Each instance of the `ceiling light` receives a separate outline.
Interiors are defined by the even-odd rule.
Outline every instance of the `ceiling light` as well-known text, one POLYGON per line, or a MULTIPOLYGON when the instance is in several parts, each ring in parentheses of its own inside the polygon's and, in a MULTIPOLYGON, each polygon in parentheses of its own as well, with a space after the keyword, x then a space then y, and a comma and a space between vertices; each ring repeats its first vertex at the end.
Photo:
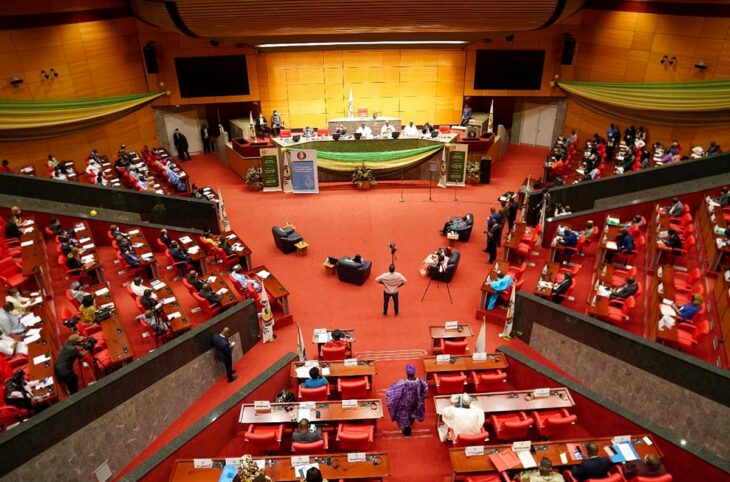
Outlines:
POLYGON ((457 40, 434 40, 430 41, 420 40, 407 41, 387 40, 382 41, 352 41, 312 42, 273 43, 257 44, 255 48, 278 48, 301 47, 319 47, 342 46, 359 46, 408 45, 463 45, 468 43, 467 41, 457 40))

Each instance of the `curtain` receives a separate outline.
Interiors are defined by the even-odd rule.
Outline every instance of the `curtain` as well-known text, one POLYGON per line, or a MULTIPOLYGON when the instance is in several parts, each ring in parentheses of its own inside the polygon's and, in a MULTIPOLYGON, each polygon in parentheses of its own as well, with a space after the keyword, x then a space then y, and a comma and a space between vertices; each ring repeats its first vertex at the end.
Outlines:
POLYGON ((688 126, 700 126, 730 123, 730 81, 708 81, 706 82, 660 83, 639 84, 632 83, 559 82, 558 86, 574 100, 594 111, 612 117, 618 117, 644 123, 665 125, 680 124, 688 126))
POLYGON ((158 92, 96 99, 54 100, 0 100, 0 141, 12 141, 42 139, 70 134, 119 119, 137 110, 166 93, 158 92))
MULTIPOLYGON (((357 167, 364 166, 371 169, 375 172, 385 172, 418 164, 442 149, 445 144, 439 143, 432 145, 410 149, 374 152, 337 152, 317 150, 317 164, 319 168, 341 172, 353 171, 357 167)), ((285 150, 298 149, 296 148, 289 148, 285 150)))

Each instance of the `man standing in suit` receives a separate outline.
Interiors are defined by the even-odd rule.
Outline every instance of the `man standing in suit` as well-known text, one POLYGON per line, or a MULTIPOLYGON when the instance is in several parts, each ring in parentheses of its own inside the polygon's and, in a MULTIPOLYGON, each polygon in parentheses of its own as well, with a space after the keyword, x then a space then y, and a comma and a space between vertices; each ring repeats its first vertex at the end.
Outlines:
POLYGON ((237 377, 234 375, 235 371, 232 367, 232 350, 236 343, 229 340, 230 333, 230 329, 225 326, 220 334, 214 334, 212 338, 215 359, 222 362, 225 366, 228 382, 233 382, 237 377))
POLYGON ((179 128, 176 128, 173 135, 173 139, 175 147, 178 153, 178 157, 181 162, 186 160, 190 160, 191 157, 188 151, 188 142, 186 136, 182 134, 179 128))
POLYGON ((597 445, 593 442, 589 442, 586 446, 588 457, 583 462, 572 469, 572 473, 575 479, 580 482, 589 479, 600 479, 608 476, 608 470, 614 465, 608 457, 598 457, 599 450, 597 445))
POLYGON ((205 154, 212 152, 211 145, 211 139, 209 130, 206 123, 202 125, 201 132, 201 138, 203 145, 203 149, 205 154))

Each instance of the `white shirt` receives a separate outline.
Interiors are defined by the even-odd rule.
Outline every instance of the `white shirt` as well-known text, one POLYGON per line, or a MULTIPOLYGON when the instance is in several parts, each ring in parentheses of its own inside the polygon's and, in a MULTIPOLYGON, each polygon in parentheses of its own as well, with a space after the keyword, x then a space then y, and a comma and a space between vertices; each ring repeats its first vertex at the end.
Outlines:
POLYGON ((6 295, 5 301, 12 303, 14 307, 13 312, 14 314, 19 315, 23 313, 25 308, 29 306, 31 299, 18 295, 14 297, 10 295, 6 295))
POLYGON ((8 312, 3 309, 0 309, 0 332, 6 335, 21 334, 26 331, 25 327, 20 323, 18 316, 8 312))
POLYGON ((389 124, 384 124, 381 128, 381 132, 380 130, 381 135, 391 135, 394 130, 393 126, 389 124))
POLYGON ((151 288, 147 287, 143 284, 141 284, 138 286, 133 283, 131 284, 130 285, 130 289, 136 296, 141 297, 144 295, 145 290, 149 289, 151 288))
POLYGON ((455 436, 463 435, 475 435, 480 433, 485 420, 485 416, 484 411, 476 407, 462 408, 450 406, 443 409, 442 414, 442 419, 447 426, 454 432, 455 436))
POLYGON ((384 291, 389 294, 397 294, 400 286, 406 283, 406 279, 401 273, 397 272, 390 273, 389 271, 378 276, 375 281, 384 285, 384 291))
POLYGON ((415 137, 419 136, 419 131, 417 127, 414 125, 409 125, 404 128, 403 132, 404 136, 415 137))
POLYGON ((361 133, 363 136, 368 137, 372 136, 372 132, 371 128, 367 126, 363 127, 362 126, 358 128, 356 132, 361 133))

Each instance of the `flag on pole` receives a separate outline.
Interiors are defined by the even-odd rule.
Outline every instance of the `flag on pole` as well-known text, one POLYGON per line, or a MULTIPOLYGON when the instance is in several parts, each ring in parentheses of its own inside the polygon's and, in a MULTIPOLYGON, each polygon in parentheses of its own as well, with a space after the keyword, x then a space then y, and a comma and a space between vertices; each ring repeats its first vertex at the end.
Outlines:
POLYGON ((221 190, 222 189, 218 188, 218 198, 219 200, 218 205, 218 209, 219 221, 221 229, 224 232, 230 231, 230 224, 225 208, 221 190))
POLYGON ((508 307, 507 314, 505 320, 505 324, 502 332, 499 336, 504 339, 508 340, 511 339, 511 335, 513 322, 514 309, 515 301, 515 295, 517 290, 513 287, 508 307))
POLYGON ((349 92, 348 111, 348 118, 353 118, 353 96, 352 89, 351 87, 349 92))
POLYGON ((300 363, 306 361, 306 349, 304 340, 301 328, 301 324, 297 323, 297 328, 298 332, 297 335, 297 351, 300 363))
POLYGON ((486 316, 483 316, 483 321, 476 342, 474 352, 477 353, 486 353, 486 316))
POLYGON ((493 131, 494 110, 494 102, 492 98, 488 119, 487 132, 492 133, 493 131))
POLYGON ((252 111, 250 111, 250 118, 249 129, 251 140, 255 142, 256 140, 256 134, 254 118, 253 119, 252 111))
POLYGON ((267 343, 273 341, 275 337, 274 332, 274 318, 271 309, 266 289, 264 288, 261 292, 261 297, 262 309, 260 315, 262 322, 262 339, 263 343, 267 343))

